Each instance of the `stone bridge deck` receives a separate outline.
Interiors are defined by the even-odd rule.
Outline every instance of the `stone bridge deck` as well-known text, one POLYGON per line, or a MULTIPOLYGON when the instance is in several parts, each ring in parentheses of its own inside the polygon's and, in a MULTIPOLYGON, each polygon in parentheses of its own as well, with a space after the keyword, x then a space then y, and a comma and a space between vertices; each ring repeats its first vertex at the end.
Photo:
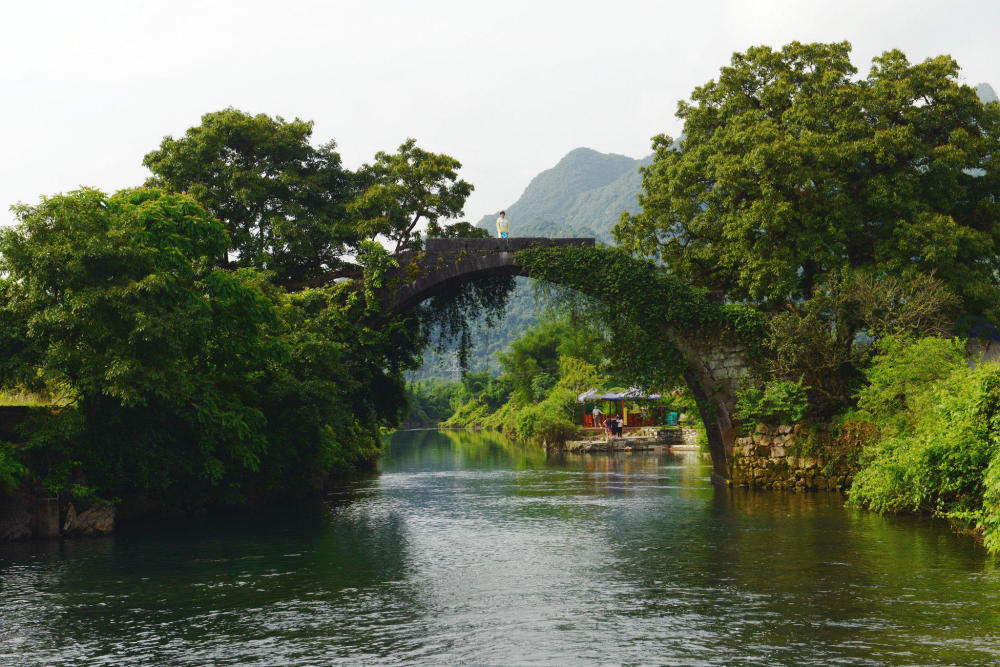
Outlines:
POLYGON ((409 275, 407 268, 409 264, 417 264, 422 268, 418 276, 403 287, 393 292, 389 301, 387 311, 405 311, 427 298, 440 293, 457 284, 489 276, 523 275, 523 268, 517 263, 515 252, 534 247, 591 247, 595 245, 595 238, 544 238, 524 237, 506 239, 482 238, 427 239, 424 252, 400 258, 400 274, 409 275))
POLYGON ((467 251, 484 252, 514 252, 531 247, 591 247, 595 245, 595 238, 555 238, 516 237, 507 239, 493 238, 430 238, 425 241, 425 253, 443 253, 467 251))

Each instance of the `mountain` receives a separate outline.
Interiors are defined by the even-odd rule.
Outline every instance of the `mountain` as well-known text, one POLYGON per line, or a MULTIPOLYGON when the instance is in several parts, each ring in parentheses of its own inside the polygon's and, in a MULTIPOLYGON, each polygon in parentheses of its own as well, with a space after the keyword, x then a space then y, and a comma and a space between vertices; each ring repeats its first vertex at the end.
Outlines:
MULTIPOLYGON (((610 232, 623 210, 638 211, 636 196, 641 188, 640 167, 651 163, 652 155, 642 160, 616 154, 606 154, 587 148, 578 148, 571 151, 554 166, 542 172, 532 179, 518 200, 505 209, 512 236, 568 237, 573 236, 594 237, 603 242, 611 242, 610 232)), ((494 233, 498 211, 483 217, 477 225, 494 233)))
MULTIPOLYGON (((557 164, 534 177, 517 201, 505 209, 512 236, 564 237, 593 237, 603 243, 612 243, 611 230, 624 210, 638 212, 637 194, 641 191, 640 167, 652 163, 652 157, 636 159, 616 154, 606 154, 587 148, 578 148, 569 152, 557 164)), ((545 305, 536 303, 530 280, 518 277, 516 290, 511 296, 504 319, 491 329, 482 322, 474 323, 472 334, 473 346, 469 356, 471 370, 499 372, 496 354, 537 322, 539 312, 545 305)), ((424 366, 413 375, 413 379, 443 378, 454 379, 455 353, 449 350, 441 354, 429 349, 424 354, 424 366)), ((476 225, 494 234, 497 212, 482 217, 476 225)))
POLYGON ((979 83, 976 87, 976 92, 982 102, 987 103, 1000 101, 996 93, 990 84, 983 82, 985 83, 979 83))

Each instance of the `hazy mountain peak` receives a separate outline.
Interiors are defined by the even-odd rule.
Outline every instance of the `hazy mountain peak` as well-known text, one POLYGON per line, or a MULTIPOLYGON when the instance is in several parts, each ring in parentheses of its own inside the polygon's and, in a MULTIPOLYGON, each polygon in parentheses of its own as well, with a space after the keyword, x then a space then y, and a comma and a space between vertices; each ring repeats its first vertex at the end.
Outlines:
POLYGON ((990 84, 984 82, 977 84, 976 89, 977 94, 982 102, 986 103, 998 101, 998 96, 990 84))
MULTIPOLYGON (((622 210, 637 211, 636 194, 641 190, 641 177, 638 171, 639 167, 650 162, 650 157, 642 160, 618 154, 604 153, 585 147, 579 147, 570 151, 553 166, 534 177, 517 201, 505 209, 513 236, 565 237, 572 236, 592 236, 604 241, 610 241, 610 229, 617 221, 622 210)), ((492 231, 495 214, 485 216, 478 225, 492 231)))

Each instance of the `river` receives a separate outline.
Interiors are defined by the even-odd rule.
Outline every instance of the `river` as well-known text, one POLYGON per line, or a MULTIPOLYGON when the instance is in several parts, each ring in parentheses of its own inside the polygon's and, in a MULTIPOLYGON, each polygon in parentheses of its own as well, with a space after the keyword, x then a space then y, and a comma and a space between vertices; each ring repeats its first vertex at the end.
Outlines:
POLYGON ((46 544, 0 544, 0 665, 290 665, 399 663, 416 664, 997 664, 1000 660, 1000 569, 973 539, 954 534, 941 522, 912 518, 888 518, 846 507, 833 493, 746 492, 712 487, 708 467, 693 455, 647 454, 548 456, 540 449, 515 446, 491 433, 399 432, 391 439, 378 473, 355 481, 322 504, 132 528, 109 538, 46 544))

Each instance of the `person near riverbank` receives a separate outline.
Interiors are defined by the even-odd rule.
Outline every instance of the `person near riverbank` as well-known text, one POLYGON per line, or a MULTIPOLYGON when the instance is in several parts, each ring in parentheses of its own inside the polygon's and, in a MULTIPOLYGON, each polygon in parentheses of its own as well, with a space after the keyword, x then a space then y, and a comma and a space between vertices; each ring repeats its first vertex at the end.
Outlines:
POLYGON ((595 405, 592 412, 592 416, 593 420, 592 422, 594 426, 601 426, 601 419, 603 414, 598 405, 595 405))
POLYGON ((505 211, 501 211, 497 219, 496 224, 498 236, 500 238, 505 239, 509 237, 509 224, 506 218, 505 211))
POLYGON ((605 421, 605 428, 608 439, 619 437, 621 436, 621 421, 617 415, 610 415, 605 421))

